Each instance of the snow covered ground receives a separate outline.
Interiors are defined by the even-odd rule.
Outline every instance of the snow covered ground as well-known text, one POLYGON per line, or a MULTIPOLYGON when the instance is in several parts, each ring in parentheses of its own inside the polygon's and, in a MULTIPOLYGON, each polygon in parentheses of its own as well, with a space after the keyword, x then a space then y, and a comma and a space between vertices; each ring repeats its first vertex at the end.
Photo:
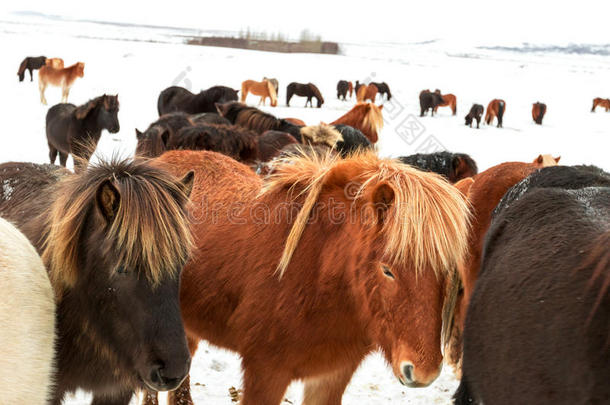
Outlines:
MULTIPOLYGON (((136 142, 134 128, 144 129, 157 118, 156 103, 159 92, 174 83, 196 91, 220 84, 239 88, 242 80, 276 76, 280 83, 280 108, 264 108, 280 117, 297 117, 311 124, 331 121, 350 109, 354 101, 343 102, 336 99, 336 83, 339 79, 387 81, 395 98, 383 108, 387 124, 380 137, 380 153, 389 157, 443 149, 469 153, 478 163, 481 170, 504 161, 532 161, 540 152, 561 155, 563 164, 594 164, 610 171, 610 113, 590 111, 593 97, 610 97, 610 57, 590 54, 571 54, 556 51, 532 52, 525 48, 495 50, 443 40, 420 43, 387 44, 343 45, 341 56, 273 53, 183 45, 174 40, 165 43, 145 42, 146 38, 159 40, 160 34, 151 28, 149 37, 139 32, 137 37, 127 35, 128 29, 117 30, 84 24, 77 33, 60 22, 45 27, 0 22, 0 40, 4 52, 0 72, 0 113, 3 126, 0 138, 0 162, 17 161, 47 162, 48 151, 45 138, 45 115, 48 107, 40 104, 36 76, 33 82, 18 83, 15 72, 24 56, 63 57, 67 66, 79 60, 86 63, 84 79, 79 79, 72 89, 69 101, 78 105, 104 93, 119 94, 121 131, 117 134, 103 133, 97 152, 106 155, 117 151, 126 156, 133 154, 136 142), (463 117, 474 102, 486 105, 492 98, 503 98, 507 104, 503 129, 482 125, 480 130, 465 127, 463 117), (458 115, 454 118, 447 108, 440 109, 439 116, 419 118, 418 93, 425 87, 455 94, 458 99, 458 115), (316 83, 327 101, 321 109, 302 108, 305 99, 294 97, 290 108, 285 107, 285 86, 291 81, 316 83), (542 127, 534 125, 531 116, 531 104, 537 101, 545 102, 549 108, 542 127)), ((400 385, 379 355, 371 355, 362 365, 346 392, 344 404, 384 404, 389 402, 412 404, 447 404, 458 383, 447 366, 433 386, 423 389, 408 389, 400 385)), ((192 387, 196 403, 231 404, 227 389, 241 385, 240 361, 236 355, 202 343, 192 365, 192 387)), ((294 405, 301 402, 301 384, 294 383, 285 396, 294 405)), ((51 106, 60 101, 60 90, 50 87, 46 94, 51 106)), ((80 393, 66 403, 73 405, 88 403, 87 396, 80 393)), ((254 105, 259 101, 253 96, 247 100, 254 105)))

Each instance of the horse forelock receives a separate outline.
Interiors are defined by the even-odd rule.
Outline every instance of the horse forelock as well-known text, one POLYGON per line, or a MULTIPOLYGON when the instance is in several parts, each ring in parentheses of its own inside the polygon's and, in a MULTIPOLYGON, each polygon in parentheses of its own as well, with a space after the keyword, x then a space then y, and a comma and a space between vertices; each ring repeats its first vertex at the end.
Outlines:
POLYGON ((298 157, 291 156, 286 163, 278 165, 276 172, 270 176, 263 188, 262 194, 292 190, 299 186, 302 190, 298 195, 305 194, 305 201, 292 227, 277 270, 280 275, 284 273, 303 233, 313 208, 326 184, 331 172, 349 170, 352 181, 344 187, 360 184, 353 201, 367 204, 366 196, 379 185, 385 183, 394 190, 394 199, 385 216, 381 227, 362 227, 372 233, 378 228, 384 244, 383 260, 399 268, 412 268, 418 275, 430 269, 439 277, 453 277, 455 271, 464 262, 467 250, 467 240, 469 224, 469 210, 466 200, 459 191, 436 174, 422 172, 390 159, 381 159, 373 152, 361 152, 343 160, 329 153, 324 156, 317 155, 309 156, 305 153, 298 157))
POLYGON ((167 277, 175 277, 178 270, 187 260, 193 243, 186 211, 187 199, 174 177, 162 170, 151 166, 147 160, 131 161, 114 159, 107 162, 103 161, 91 166, 83 173, 67 176, 59 182, 55 191, 56 197, 46 222, 46 235, 42 257, 49 271, 51 280, 58 296, 65 290, 73 287, 79 276, 78 263, 83 235, 96 216, 101 217, 97 203, 97 192, 104 182, 110 181, 119 193, 119 204, 111 224, 97 222, 93 228, 100 231, 96 247, 102 249, 104 257, 115 257, 121 266, 141 272, 154 287, 167 277))

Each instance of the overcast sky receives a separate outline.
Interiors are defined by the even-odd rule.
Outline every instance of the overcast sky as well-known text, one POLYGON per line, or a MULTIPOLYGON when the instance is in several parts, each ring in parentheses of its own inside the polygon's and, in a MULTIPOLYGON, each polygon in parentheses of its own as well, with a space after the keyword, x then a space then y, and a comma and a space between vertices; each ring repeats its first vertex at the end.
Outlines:
POLYGON ((84 0, 32 0, 25 2, 2 2, 0 13, 4 19, 12 11, 34 11, 74 18, 209 29, 241 30, 249 27, 256 31, 282 32, 295 37, 305 28, 330 40, 349 41, 376 40, 406 42, 438 38, 449 39, 479 40, 483 42, 582 43, 609 43, 608 24, 610 0, 579 1, 545 0, 508 0, 500 2, 492 0, 446 1, 437 0, 421 1, 352 0, 348 1, 322 0, 301 1, 281 0, 260 1, 244 0, 173 0, 162 3, 121 0, 88 1, 84 0))

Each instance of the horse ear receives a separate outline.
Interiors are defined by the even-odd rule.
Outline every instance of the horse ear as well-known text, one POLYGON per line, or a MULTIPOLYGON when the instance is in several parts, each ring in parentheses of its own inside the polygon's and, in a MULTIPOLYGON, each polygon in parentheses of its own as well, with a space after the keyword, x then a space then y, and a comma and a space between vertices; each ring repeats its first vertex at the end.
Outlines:
POLYGON ((534 161, 535 164, 542 164, 543 162, 543 156, 540 154, 534 161))
POLYGON ((468 197, 470 188, 471 188, 472 184, 474 184, 474 180, 472 177, 468 177, 461 180, 454 184, 454 186, 465 196, 463 197, 468 197))
POLYGON ((135 129, 136 137, 138 140, 142 138, 143 136, 143 132, 139 131, 136 127, 135 129))
POLYGON ((195 177, 194 171, 190 170, 179 182, 180 187, 184 193, 187 197, 190 197, 192 190, 194 182, 194 175, 195 177))
POLYGON ((383 223, 385 220, 388 211, 392 205, 394 201, 395 197, 395 193, 393 188, 389 184, 385 183, 382 183, 377 186, 373 192, 372 197, 372 201, 377 217, 379 223, 383 223))
POLYGON ((562 156, 557 156, 559 157, 555 157, 554 159, 557 164, 560 160, 562 158, 560 157, 562 156))
POLYGON ((112 222, 117 213, 119 208, 120 196, 119 192, 110 180, 106 180, 99 186, 96 197, 98 206, 101 212, 104 217, 109 223, 112 222))

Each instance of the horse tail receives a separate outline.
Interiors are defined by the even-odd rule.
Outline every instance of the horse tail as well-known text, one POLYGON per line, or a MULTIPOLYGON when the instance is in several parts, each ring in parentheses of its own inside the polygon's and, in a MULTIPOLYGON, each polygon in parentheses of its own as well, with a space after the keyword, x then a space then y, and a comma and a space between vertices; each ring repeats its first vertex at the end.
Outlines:
POLYGON ((499 102, 498 100, 498 119, 501 123, 505 109, 505 105, 504 101, 500 100, 499 102))
POLYGON ((592 107, 591 112, 595 112, 595 109, 598 104, 598 100, 600 99, 596 98, 593 101, 593 103, 592 107))
POLYGON ((267 85, 267 87, 271 100, 271 106, 275 107, 276 105, 277 107, 277 94, 275 88, 275 87, 271 81, 266 81, 267 85))
POLYGON ((19 77, 19 81, 23 81, 26 68, 27 68, 28 60, 29 58, 26 57, 22 62, 18 70, 17 74, 19 77))
POLYGON ((353 92, 353 85, 351 81, 348 82, 349 97, 352 98, 353 92))
POLYGON ((539 103, 537 104, 538 108, 538 113, 536 119, 536 123, 538 124, 542 124, 542 120, 546 110, 546 106, 543 104, 539 103))
POLYGON ((244 81, 243 83, 242 81, 241 92, 241 97, 240 101, 243 103, 247 102, 246 101, 247 96, 249 88, 248 81, 244 81))
POLYGON ((294 83, 290 83, 287 87, 286 96, 286 105, 289 106, 289 102, 294 92, 294 83))
POLYGON ((474 405, 479 403, 473 399, 470 388, 463 374, 462 378, 458 387, 456 391, 453 396, 454 405, 474 405))
POLYGON ((452 115, 456 115, 457 113, 457 99, 458 98, 454 97, 451 104, 452 114, 452 115))

